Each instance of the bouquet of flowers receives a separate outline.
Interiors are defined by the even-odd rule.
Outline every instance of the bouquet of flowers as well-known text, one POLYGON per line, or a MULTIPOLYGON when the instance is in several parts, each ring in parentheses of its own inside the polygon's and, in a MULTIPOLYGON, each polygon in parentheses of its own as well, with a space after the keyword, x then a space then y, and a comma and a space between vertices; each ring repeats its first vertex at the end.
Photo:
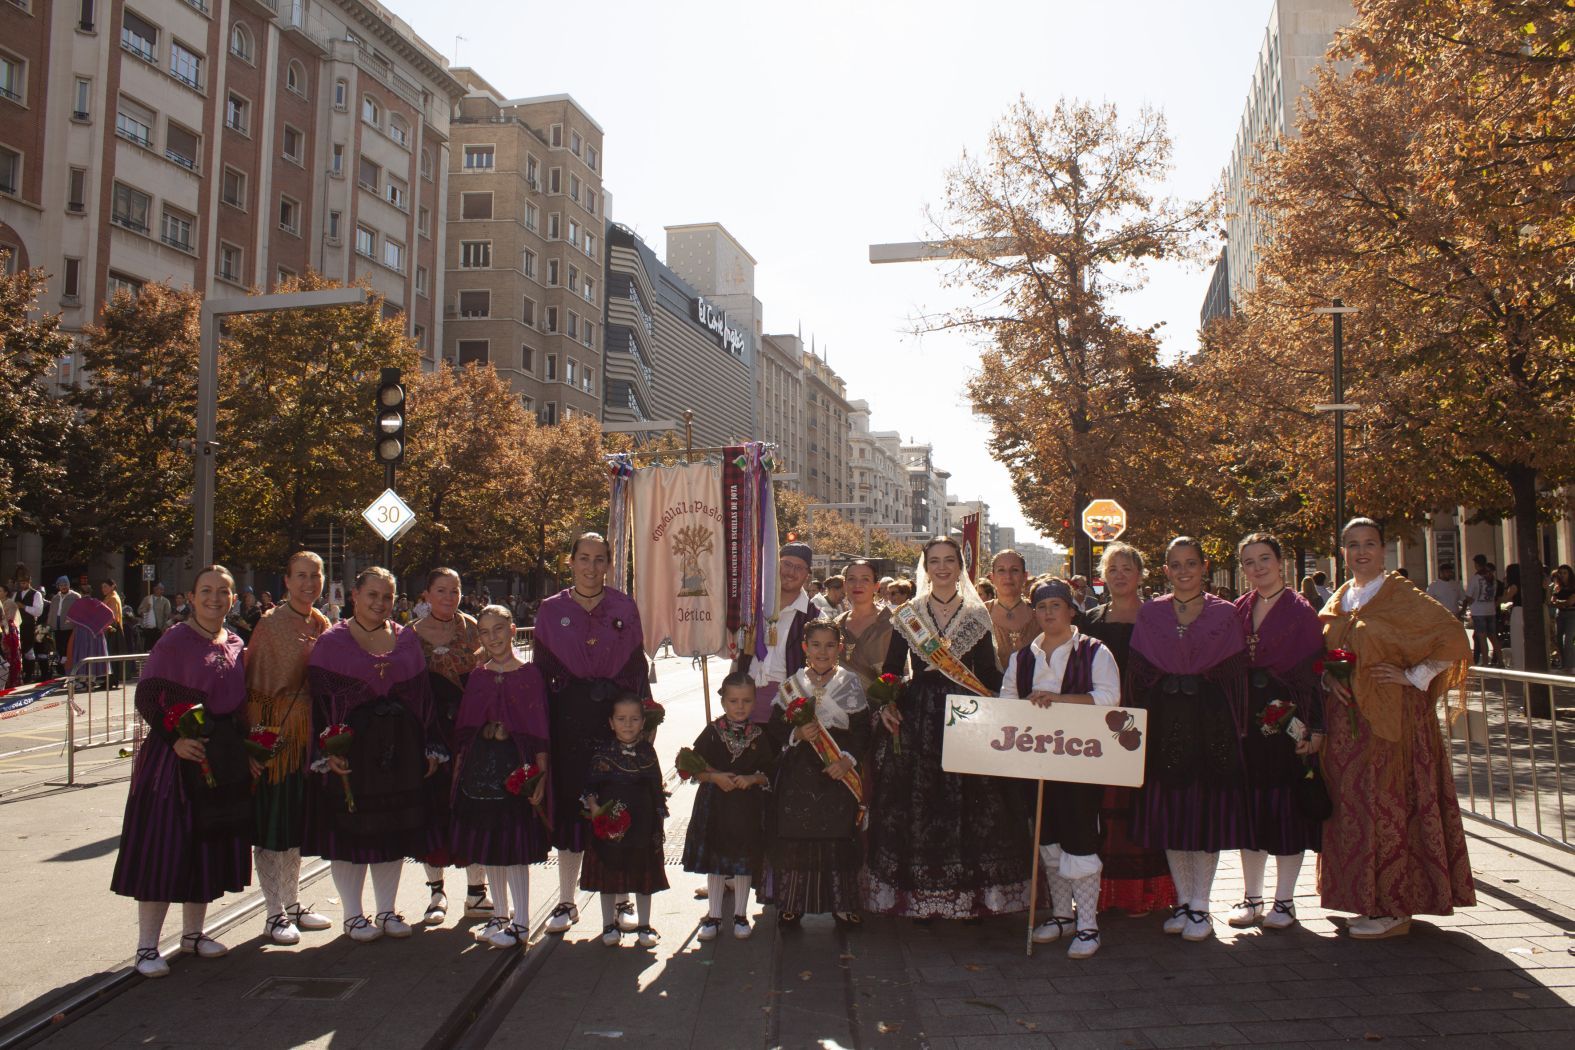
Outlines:
MULTIPOLYGON (((504 789, 510 794, 527 798, 534 794, 537 786, 545 775, 545 771, 534 762, 513 770, 504 781, 504 789)), ((533 809, 546 827, 551 830, 551 821, 540 804, 533 804, 533 809)))
MULTIPOLYGON (((783 716, 790 726, 798 728, 814 723, 819 726, 815 703, 810 697, 799 696, 786 706, 783 716)), ((813 740, 806 741, 827 767, 843 757, 843 752, 822 725, 813 740)), ((863 782, 856 770, 849 770, 839 781, 859 800, 861 823, 863 814, 863 782)))
MULTIPOLYGON (((326 727, 319 735, 319 746, 327 755, 347 756, 354 738, 354 732, 347 724, 335 723, 326 727)), ((355 803, 347 774, 341 774, 347 807, 347 811, 352 813, 356 811, 355 803)))
POLYGON ((675 761, 675 767, 681 780, 685 781, 697 779, 700 775, 714 771, 706 760, 691 748, 685 747, 678 751, 675 761))
POLYGON ((243 742, 246 749, 252 758, 262 765, 266 765, 282 747, 282 739, 278 733, 271 730, 258 728, 250 731, 243 742))
POLYGON ((620 841, 628 831, 632 822, 632 817, 624 802, 617 800, 612 800, 599 805, 589 811, 593 834, 599 839, 606 841, 620 841))
POLYGON ((1277 699, 1268 703, 1259 716, 1259 730, 1266 737, 1271 737, 1282 731, 1289 732, 1290 723, 1294 721, 1295 705, 1286 700, 1277 699))
POLYGON ((645 697, 642 702, 642 711, 644 718, 644 732, 648 738, 653 734, 655 730, 665 719, 665 708, 651 697, 645 697))
MULTIPOLYGON (((1354 674, 1357 657, 1353 651, 1341 648, 1326 651, 1324 658, 1315 665, 1315 671, 1329 674, 1341 682, 1349 691, 1354 674)), ((1354 697, 1346 705, 1348 716, 1350 733, 1354 740, 1359 734, 1359 727, 1354 697)))
MULTIPOLYGON (((877 714, 896 703, 900 694, 901 686, 897 677, 890 673, 882 673, 866 690, 867 698, 877 714)), ((901 754, 900 733, 893 733, 893 753, 901 754)))
MULTIPOLYGON (((207 713, 203 705, 190 703, 178 703, 171 706, 164 715, 163 724, 166 731, 177 734, 179 738, 201 740, 207 737, 207 713)), ((210 788, 218 787, 208 760, 204 757, 199 764, 206 785, 210 788)))

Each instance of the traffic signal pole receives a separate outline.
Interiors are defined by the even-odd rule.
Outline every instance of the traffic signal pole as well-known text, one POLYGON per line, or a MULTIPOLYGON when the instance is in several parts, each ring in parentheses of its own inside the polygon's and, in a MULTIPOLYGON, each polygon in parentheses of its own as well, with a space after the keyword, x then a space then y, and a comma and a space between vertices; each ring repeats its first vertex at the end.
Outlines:
MULTIPOLYGON (((374 403, 374 457, 385 466, 386 490, 395 491, 396 466, 402 461, 405 449, 405 424, 406 392, 402 384, 402 374, 399 368, 383 368, 381 373, 374 403)), ((383 566, 393 573, 394 540, 390 537, 384 541, 383 566)))

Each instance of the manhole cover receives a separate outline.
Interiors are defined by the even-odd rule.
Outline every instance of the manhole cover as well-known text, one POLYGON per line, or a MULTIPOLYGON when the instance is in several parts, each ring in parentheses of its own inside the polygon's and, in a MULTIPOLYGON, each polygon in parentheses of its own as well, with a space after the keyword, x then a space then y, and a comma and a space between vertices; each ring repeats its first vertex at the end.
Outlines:
POLYGON ((300 978, 270 977, 261 982, 243 997, 251 999, 320 1001, 325 1002, 346 1000, 367 982, 365 978, 300 978))

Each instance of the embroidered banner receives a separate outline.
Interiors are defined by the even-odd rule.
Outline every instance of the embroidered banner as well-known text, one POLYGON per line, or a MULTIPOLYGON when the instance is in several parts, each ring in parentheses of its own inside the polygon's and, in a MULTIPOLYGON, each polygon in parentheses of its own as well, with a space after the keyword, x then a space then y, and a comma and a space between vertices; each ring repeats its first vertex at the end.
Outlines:
POLYGON ((965 572, 970 580, 978 579, 979 561, 979 525, 980 517, 977 513, 962 517, 961 525, 962 547, 963 556, 962 560, 965 572))
POLYGON ((723 533, 724 521, 720 465, 712 462, 668 467, 651 467, 638 470, 632 478, 635 598, 640 609, 646 652, 655 652, 665 638, 671 638, 675 652, 684 656, 726 654, 727 577, 723 533))
POLYGON ((724 504, 724 544, 727 579, 726 608, 726 630, 730 638, 742 624, 748 584, 747 573, 746 509, 752 494, 748 489, 749 461, 745 446, 730 446, 724 449, 722 469, 722 492, 724 504))
POLYGON ((941 765, 946 772, 1131 787, 1143 785, 1147 710, 1064 703, 1041 708, 1024 699, 1004 699, 961 694, 948 696, 941 765))

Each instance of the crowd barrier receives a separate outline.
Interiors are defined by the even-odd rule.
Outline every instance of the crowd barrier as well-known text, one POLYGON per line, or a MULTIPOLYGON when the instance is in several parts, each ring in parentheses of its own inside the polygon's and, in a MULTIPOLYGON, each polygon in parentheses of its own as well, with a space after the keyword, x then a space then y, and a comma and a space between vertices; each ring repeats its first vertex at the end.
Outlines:
POLYGON ((80 752, 94 748, 117 745, 130 745, 133 753, 144 736, 144 725, 135 708, 134 689, 148 653, 90 657, 78 662, 75 673, 68 678, 67 695, 66 785, 75 784, 75 757, 80 752))

